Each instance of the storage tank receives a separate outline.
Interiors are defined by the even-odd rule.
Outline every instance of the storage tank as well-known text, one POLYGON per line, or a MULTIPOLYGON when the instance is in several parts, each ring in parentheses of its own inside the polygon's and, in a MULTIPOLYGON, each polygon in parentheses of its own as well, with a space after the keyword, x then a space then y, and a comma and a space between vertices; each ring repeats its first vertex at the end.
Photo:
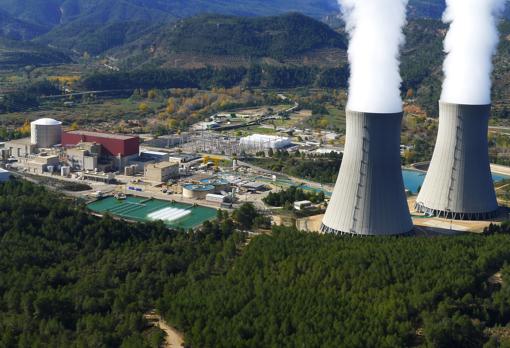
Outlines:
POLYGON ((416 209, 421 212, 429 214, 457 219, 489 219, 498 212, 498 206, 490 169, 487 138, 489 117, 491 105, 468 105, 440 102, 439 128, 434 153, 424 182, 416 202, 416 209))
POLYGON ((400 136, 402 112, 387 114, 358 112, 347 110, 347 127, 345 151, 337 181, 321 227, 322 232, 327 233, 361 235, 394 235, 407 233, 412 230, 413 226, 407 203, 401 169, 400 148, 400 136))
POLYGON ((62 166, 61 169, 61 176, 66 177, 68 177, 69 176, 71 172, 71 168, 68 166, 62 166))
POLYGON ((199 200, 205 199, 207 195, 214 192, 215 188, 213 185, 205 185, 189 184, 183 186, 183 197, 185 198, 199 200))
POLYGON ((44 118, 31 122, 31 144, 39 148, 48 148, 61 143, 62 133, 62 123, 53 119, 47 118, 44 118))
POLYGON ((229 181, 225 179, 219 178, 208 178, 200 180, 201 183, 205 185, 210 185, 214 186, 216 194, 217 193, 219 193, 223 191, 227 191, 229 188, 229 181))

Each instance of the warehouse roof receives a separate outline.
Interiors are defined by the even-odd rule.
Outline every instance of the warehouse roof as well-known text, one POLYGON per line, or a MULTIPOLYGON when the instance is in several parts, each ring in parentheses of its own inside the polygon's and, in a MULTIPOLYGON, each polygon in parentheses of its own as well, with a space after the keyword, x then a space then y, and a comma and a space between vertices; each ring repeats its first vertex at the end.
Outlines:
POLYGON ((138 136, 128 135, 124 135, 108 133, 95 132, 91 131, 86 131, 78 130, 76 131, 69 131, 65 133, 73 135, 79 135, 95 137, 107 138, 121 140, 127 140, 135 138, 138 138, 138 136))

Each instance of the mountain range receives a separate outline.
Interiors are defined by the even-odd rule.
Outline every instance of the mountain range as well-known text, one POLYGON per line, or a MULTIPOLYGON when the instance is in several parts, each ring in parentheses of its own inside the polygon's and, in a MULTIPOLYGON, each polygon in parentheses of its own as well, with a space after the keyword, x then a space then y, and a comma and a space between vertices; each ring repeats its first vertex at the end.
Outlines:
MULTIPOLYGON (((57 58, 55 62, 68 61, 63 57, 82 55, 86 52, 92 55, 107 54, 112 57, 121 59, 126 68, 144 65, 159 65, 177 67, 193 67, 211 63, 215 65, 247 65, 245 57, 259 60, 274 59, 281 63, 292 61, 299 63, 328 59, 335 63, 345 54, 341 20, 337 17, 339 9, 336 0, 121 0, 0 0, 0 52, 5 57, 7 51, 9 64, 15 64, 16 48, 26 48, 20 56, 20 65, 25 63, 30 52, 35 59, 33 64, 49 64, 52 58, 57 58), (321 20, 338 29, 337 33, 316 21, 309 17, 321 20), (15 40, 32 41, 24 46, 13 44, 15 40), (217 56, 230 57, 229 61, 223 58, 218 62, 213 60, 217 56), (290 11, 294 11, 293 15, 277 16, 290 11), (56 49, 64 53, 57 54, 56 49)), ((439 19, 445 7, 444 0, 410 0, 408 8, 410 20, 424 18, 439 19)))
MULTIPOLYGON (((188 0, 0 0, 0 27, 4 26, 26 28, 19 30, 33 37, 59 27, 69 25, 80 26, 100 26, 123 22, 140 22, 155 23, 172 21, 200 14, 219 14, 241 16, 261 16, 276 15, 289 12, 298 12, 316 18, 320 18, 340 12, 337 0, 188 0)), ((445 6, 445 0, 409 0, 409 12, 410 18, 440 18, 445 6)))
POLYGON ((333 13, 339 9, 335 0, 273 0, 269 1, 263 0, 0 0, 0 8, 9 13, 14 17, 18 19, 43 26, 49 30, 54 27, 74 21, 78 21, 99 24, 107 24, 123 21, 166 21, 179 18, 183 18, 203 13, 211 13, 246 16, 263 15, 272 15, 280 13, 296 11, 311 16, 318 17, 333 13))
MULTIPOLYGON (((40 43, 67 49, 74 49, 95 54, 99 54, 110 48, 128 43, 148 33, 149 29, 165 23, 172 23, 181 19, 202 14, 217 14, 249 17, 254 16, 271 16, 291 12, 298 12, 317 19, 334 18, 339 12, 338 0, 182 0, 0 0, 0 36, 18 40, 27 40, 37 38, 40 43), (103 41, 98 46, 94 43, 99 41, 103 41)), ((445 0, 410 0, 408 8, 410 18, 440 18, 445 6, 445 0)))
POLYGON ((327 64, 325 56, 333 54, 332 65, 336 66, 345 54, 347 40, 344 34, 335 31, 325 24, 312 18, 296 13, 284 14, 286 15, 263 17, 242 17, 219 15, 202 15, 181 20, 154 28, 147 34, 132 42, 109 51, 109 55, 117 58, 125 68, 134 68, 139 66, 194 68, 210 65, 221 66, 245 66, 256 63, 280 64, 285 63, 313 64, 322 65, 327 64))

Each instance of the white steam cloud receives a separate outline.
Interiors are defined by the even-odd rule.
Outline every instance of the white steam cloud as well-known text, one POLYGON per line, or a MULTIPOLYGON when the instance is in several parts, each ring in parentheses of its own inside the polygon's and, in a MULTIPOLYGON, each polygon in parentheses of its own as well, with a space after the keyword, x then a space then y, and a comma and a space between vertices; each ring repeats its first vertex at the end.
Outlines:
POLYGON ((476 105, 489 104, 491 100, 491 88, 492 58, 496 51, 499 40, 497 26, 501 12, 507 0, 446 0, 447 8, 443 16, 443 21, 451 24, 444 42, 444 48, 447 55, 443 68, 445 75, 441 99, 445 102, 460 104, 476 105))
POLYGON ((347 30, 350 35, 350 40, 348 53, 351 70, 348 109, 361 112, 388 113, 400 112, 402 108, 402 102, 400 94, 401 78, 399 70, 400 62, 400 48, 404 43, 404 37, 402 29, 406 22, 406 6, 409 0, 339 0, 347 30))

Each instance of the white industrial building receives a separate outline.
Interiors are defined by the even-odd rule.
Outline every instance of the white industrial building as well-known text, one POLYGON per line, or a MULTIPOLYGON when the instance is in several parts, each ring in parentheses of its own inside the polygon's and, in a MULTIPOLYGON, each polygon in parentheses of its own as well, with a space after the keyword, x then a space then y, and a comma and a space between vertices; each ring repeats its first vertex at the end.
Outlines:
POLYGON ((44 118, 31 122, 31 144, 39 148, 47 148, 61 143, 62 131, 62 123, 53 119, 47 118, 44 118))
POLYGON ((484 219, 492 217, 499 210, 490 169, 487 140, 490 105, 463 105, 440 102, 439 129, 434 153, 423 185, 417 198, 416 209, 424 213, 458 219, 484 219))
POLYGON ((249 136, 241 138, 240 141, 240 148, 247 150, 256 150, 281 149, 285 148, 291 145, 291 140, 287 137, 276 136, 270 135, 254 134, 249 136))
POLYGON ((403 112, 387 114, 356 112, 348 110, 346 114, 347 118, 347 126, 345 150, 341 167, 333 193, 321 226, 321 231, 326 233, 362 235, 393 235, 406 233, 412 230, 413 226, 407 202, 401 170, 400 147, 400 132, 403 112))

